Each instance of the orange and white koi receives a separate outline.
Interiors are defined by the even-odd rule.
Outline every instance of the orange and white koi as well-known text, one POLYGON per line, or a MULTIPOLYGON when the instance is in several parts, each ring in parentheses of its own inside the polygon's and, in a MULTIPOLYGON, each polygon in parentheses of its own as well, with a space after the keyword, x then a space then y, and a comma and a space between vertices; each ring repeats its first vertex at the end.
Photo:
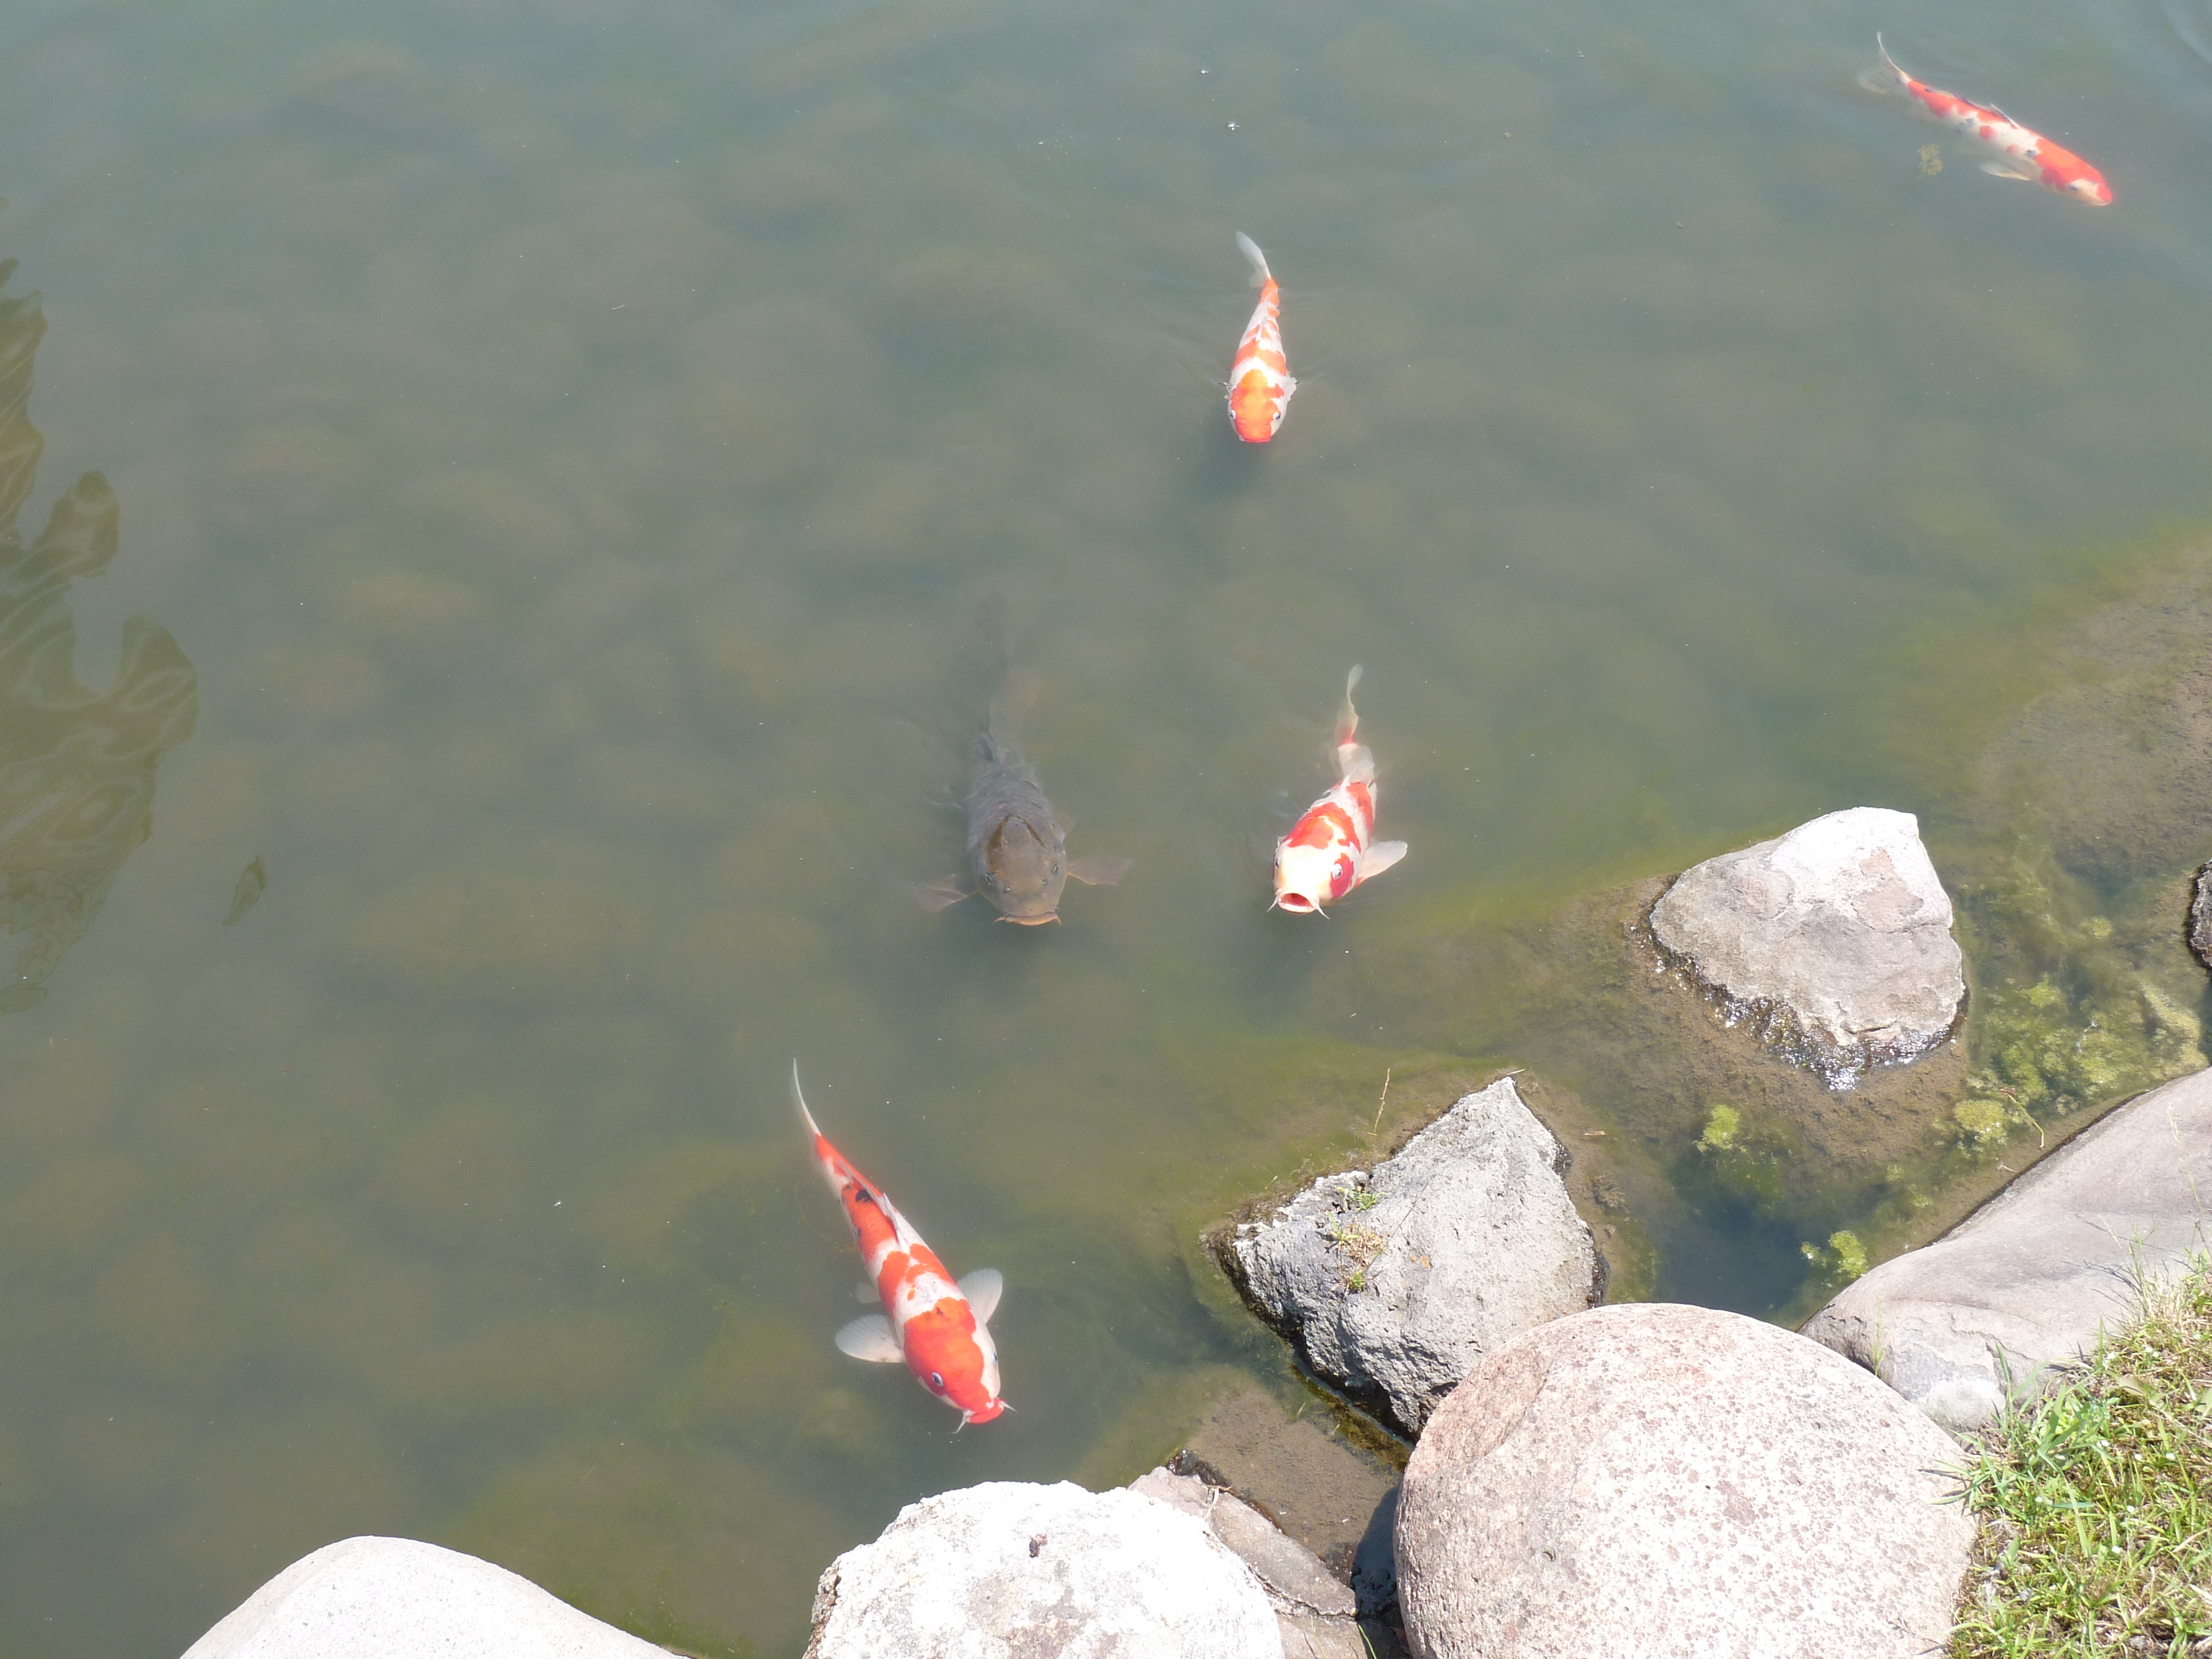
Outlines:
POLYGON ((2114 192, 2097 169, 2081 157, 2019 124, 1995 106, 1982 106, 1915 79, 1892 60, 1878 32, 1876 39, 1882 67, 1867 71, 1860 83, 1876 93, 1904 92, 1930 118, 1939 121, 1966 139, 1996 153, 1996 157, 1982 162, 1982 169, 1994 176, 2037 184, 2057 193, 2071 195, 2095 205, 2112 204, 2114 192))
POLYGON ((1279 291, 1260 248, 1248 234, 1236 234, 1236 243, 1252 265, 1253 281, 1261 295, 1232 362, 1228 385, 1228 410, 1238 436, 1247 443, 1269 442, 1282 422, 1288 402, 1297 388, 1297 382, 1289 374, 1280 332, 1279 291))
POLYGON ((837 1347, 852 1357, 876 1363, 903 1363, 926 1389, 960 1411, 963 1424, 988 1422, 1010 1407, 1000 1396, 1000 1371, 988 1321, 1000 1302, 1004 1281, 996 1269, 979 1269, 957 1282, 879 1187, 870 1182, 823 1136, 804 1100, 794 1060, 791 1089, 815 1158, 852 1228, 884 1313, 864 1316, 839 1329, 834 1339, 837 1347))
POLYGON ((1359 884, 1388 870, 1407 855, 1405 842, 1372 842, 1376 807, 1376 770, 1371 752, 1358 741, 1358 717, 1351 697, 1363 672, 1357 665, 1350 671, 1334 734, 1334 750, 1340 781, 1307 811, 1276 847, 1273 906, 1295 913, 1324 913, 1323 906, 1342 897, 1359 884))

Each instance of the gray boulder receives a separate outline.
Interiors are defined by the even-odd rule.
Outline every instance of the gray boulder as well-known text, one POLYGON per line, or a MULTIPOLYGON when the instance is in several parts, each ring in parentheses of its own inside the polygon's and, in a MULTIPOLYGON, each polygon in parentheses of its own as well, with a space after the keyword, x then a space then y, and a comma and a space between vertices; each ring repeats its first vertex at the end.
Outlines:
POLYGON ((1987 1423, 2012 1396, 2033 1393, 2051 1374, 2091 1352, 2100 1330, 2125 1324, 2135 1311, 2138 1283, 2177 1272, 2188 1253, 2212 1243, 2212 1071, 2200 1071, 2164 1085, 2119 1108, 2044 1159, 1938 1242, 1886 1261, 1848 1286, 1803 1327, 1803 1334, 1873 1370, 1942 1425, 1961 1431, 1987 1423))
POLYGON ((1297 1342, 1310 1368, 1413 1436, 1480 1356, 1528 1328, 1591 1306, 1601 1291, 1597 1253, 1562 1181, 1567 1153, 1525 1105, 1510 1077, 1465 1097, 1372 1171, 1354 1170, 1318 1180, 1270 1219, 1238 1225, 1220 1252, 1225 1270, 1261 1316, 1297 1342))
POLYGON ((668 1659, 666 1650, 592 1619, 510 1571, 469 1555, 408 1539, 361 1535, 330 1545, 286 1567, 195 1643, 184 1659, 668 1659))
POLYGON ((1777 838, 1702 863, 1681 875, 1651 911, 1650 927, 1660 947, 1718 998, 1729 1021, 1748 1020, 1762 1041, 1838 1090, 1848 1088, 1871 1066, 1906 1061, 1945 1040, 1955 1025, 1966 997, 1961 952, 1952 933, 1953 910, 1909 814, 1875 807, 1826 814, 1777 838))
POLYGON ((1085 1659, 1282 1659, 1284 1647, 1267 1593, 1249 1567, 1200 1518, 1127 1489, 1094 1494, 1066 1481, 1051 1486, 997 1482, 957 1490, 907 1506, 876 1540, 839 1556, 820 1578, 806 1659, 1013 1659, 1028 1653, 1085 1659))
POLYGON ((1228 1491, 1198 1478, 1158 1468, 1128 1485, 1128 1490, 1198 1518, 1255 1572, 1275 1613, 1285 1659, 1369 1659, 1369 1649, 1356 1620, 1357 1607, 1351 1589, 1331 1576, 1314 1553, 1286 1535, 1266 1516, 1228 1491))
POLYGON ((1484 1359, 1432 1419, 1406 1471, 1396 1531, 1400 1604, 1416 1659, 1583 1659, 1615 1654, 1656 1659, 1903 1659, 1942 1650, 1975 1532, 1938 1469, 1958 1455, 1942 1431, 1865 1373, 1802 1337, 1740 1316, 1694 1307, 1634 1304, 1595 1310, 1535 1328, 1484 1359))

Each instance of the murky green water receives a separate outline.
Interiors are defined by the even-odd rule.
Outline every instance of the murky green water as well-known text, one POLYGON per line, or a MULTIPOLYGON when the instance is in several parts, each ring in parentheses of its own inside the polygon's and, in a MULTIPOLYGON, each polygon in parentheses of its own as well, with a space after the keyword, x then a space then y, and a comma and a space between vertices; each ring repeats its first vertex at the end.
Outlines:
MULTIPOLYGON (((75 672, 9 694, 7 824, 59 846, 9 866, 29 989, 0 1026, 0 1651, 59 1656, 171 1655, 283 1562, 349 1533, 399 1532, 487 1553, 614 1620, 708 1652, 795 1650, 816 1573, 916 1495, 986 1478, 1124 1480, 1173 1443, 1201 1367, 1281 1368, 1194 1266, 1196 1227, 1304 1158, 1358 1144, 1389 1066, 1407 1114, 1532 1046, 1567 1073, 1579 1038, 1558 996, 1527 1036, 1456 991, 1540 980, 1475 921, 1521 915, 1864 800, 1943 816, 1952 702, 1898 706, 1899 672, 1948 650, 1929 617, 1988 615, 2084 567, 2057 555, 2212 515, 2212 205, 2200 186, 2212 83, 2202 7, 1967 6, 1916 21, 1856 7, 1097 4, 100 4, 41 0, 0 22, 0 251, 45 304, 30 414, 46 437, 22 532, 92 468, 120 498, 120 550, 21 614, 75 621, 75 672), (1013 1418, 966 1435, 907 1380, 834 1352, 854 1270, 838 1218, 802 1164, 780 1079, 799 1053, 822 1121, 954 1264, 1006 1271, 999 1334, 1013 1418), (1136 860, 1121 890, 1078 890, 1042 934, 908 902, 957 858, 959 751, 989 692, 973 617, 1005 592, 1047 686, 1028 743, 1082 851, 1136 860), (1324 782, 1319 744, 1350 662, 1407 862, 1325 924, 1263 914, 1267 842, 1324 782), (1881 26, 1903 63, 2082 149, 2119 191, 2107 212, 2002 183, 1853 82, 1881 26), (1273 257, 1300 393, 1271 451, 1235 445, 1215 388, 1249 306, 1233 229, 1273 257), (267 890, 227 926, 242 870, 260 857, 267 890), (1465 920, 1458 969, 1412 973, 1465 920)), ((1653 1193, 1657 1291, 1765 1310, 1799 1291, 1798 1216, 1747 1231, 1685 1220, 1653 1193)), ((1636 1121, 1634 1068, 1608 1059, 1567 1079, 1600 1120, 1636 1121)))

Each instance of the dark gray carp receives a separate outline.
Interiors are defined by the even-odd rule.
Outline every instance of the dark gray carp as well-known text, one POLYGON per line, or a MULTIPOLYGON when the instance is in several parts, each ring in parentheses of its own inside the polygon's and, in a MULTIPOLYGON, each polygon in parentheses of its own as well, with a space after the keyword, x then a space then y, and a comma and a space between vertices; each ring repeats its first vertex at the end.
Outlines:
POLYGON ((969 788, 964 800, 969 872, 932 883, 921 890, 921 902, 931 910, 941 909, 979 891, 999 909, 1001 920, 1032 926, 1057 921, 1057 905, 1068 877, 1090 884, 1116 884, 1130 866, 1127 859, 1095 855, 1070 860, 1066 854, 1065 833, 1042 788, 1036 769, 1023 758, 1016 744, 1020 720, 1034 695, 1033 686, 1010 675, 992 703, 988 723, 971 744, 969 788))

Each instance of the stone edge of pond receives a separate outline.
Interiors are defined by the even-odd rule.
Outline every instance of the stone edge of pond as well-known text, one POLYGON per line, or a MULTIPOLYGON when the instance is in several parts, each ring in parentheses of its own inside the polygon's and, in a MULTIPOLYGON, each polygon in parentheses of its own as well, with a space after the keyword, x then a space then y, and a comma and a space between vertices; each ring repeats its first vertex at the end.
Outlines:
MULTIPOLYGON (((1443 1189, 1450 1175, 1486 1153, 1498 1152, 1524 1190, 1522 1218, 1547 1221, 1566 1237, 1562 1259, 1523 1270, 1517 1288, 1532 1315, 1490 1336, 1489 1346, 1533 1326, 1603 1301, 1612 1268, 1595 1226, 1575 1201, 1565 1178, 1574 1154, 1523 1097, 1516 1082, 1528 1074, 1518 1066, 1500 1072, 1395 1138, 1388 1151, 1364 1164, 1317 1175, 1307 1168, 1279 1181, 1200 1235, 1200 1244, 1252 1315, 1287 1342, 1302 1372, 1324 1391, 1406 1446, 1417 1440, 1428 1411, 1420 1403, 1428 1393, 1441 1398, 1483 1352, 1466 1333, 1455 1334, 1451 1382, 1428 1389, 1409 1374, 1406 1352, 1433 1346, 1398 1320, 1384 1348, 1386 1364, 1371 1365, 1356 1332, 1328 1337, 1336 1356, 1317 1352, 1310 1328, 1323 1319, 1338 1322, 1370 1268, 1385 1267, 1384 1251, 1455 1194, 1443 1189), (1359 1251, 1368 1205, 1381 1213, 1392 1198, 1393 1168, 1410 1170, 1414 1182, 1391 1235, 1359 1251), (1285 1261, 1270 1263, 1267 1276, 1286 1281, 1271 1288, 1256 1282, 1255 1260, 1267 1237, 1290 1240, 1285 1261), (1328 1230, 1322 1262, 1292 1259, 1328 1230), (1463 1121, 1459 1139, 1448 1146, 1437 1139, 1455 1116, 1463 1121), (1332 1258, 1348 1250, 1354 1277, 1345 1279, 1332 1258), (1322 1266, 1340 1276, 1316 1289, 1322 1266)), ((1421 1266, 1437 1271, 1424 1252, 1421 1266)))
POLYGON ((1857 806, 1826 813, 1793 826, 1781 834, 1717 854, 1662 880, 1658 891, 1632 922, 1632 937, 1649 951, 1659 967, 1712 1010, 1725 1027, 1742 1029, 1757 1045, 1787 1063, 1810 1072, 1833 1092, 1848 1091, 1870 1070, 1907 1065, 1940 1047, 1964 1029, 1972 997, 1956 937, 1956 908, 1919 834, 1917 815, 1857 806), (1900 836, 1892 836, 1899 851, 1922 866, 1940 891, 1948 913, 1942 930, 1949 945, 1959 986, 1948 1019, 1939 1030, 1931 1026, 1893 1041, 1840 1044, 1824 1035, 1785 996, 1738 993, 1713 975, 1686 943, 1669 943, 1659 912, 1685 885, 1709 874, 1753 864, 1792 841, 1840 819, 1872 813, 1905 820, 1911 826, 1900 836))

